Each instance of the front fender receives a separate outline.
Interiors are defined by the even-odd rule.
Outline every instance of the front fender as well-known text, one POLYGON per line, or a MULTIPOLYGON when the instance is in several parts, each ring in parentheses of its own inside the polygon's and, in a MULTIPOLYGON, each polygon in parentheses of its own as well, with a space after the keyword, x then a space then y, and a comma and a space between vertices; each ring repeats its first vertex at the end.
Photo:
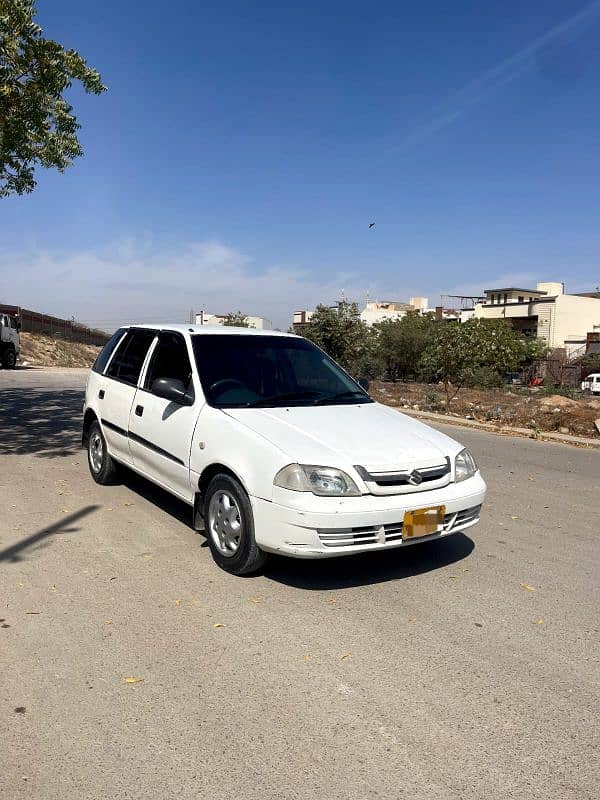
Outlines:
POLYGON ((200 412, 193 436, 190 457, 190 470, 200 476, 210 465, 221 464, 236 475, 248 494, 269 501, 273 499, 273 478, 281 468, 290 462, 290 456, 259 434, 245 426, 221 410, 205 405, 200 412))

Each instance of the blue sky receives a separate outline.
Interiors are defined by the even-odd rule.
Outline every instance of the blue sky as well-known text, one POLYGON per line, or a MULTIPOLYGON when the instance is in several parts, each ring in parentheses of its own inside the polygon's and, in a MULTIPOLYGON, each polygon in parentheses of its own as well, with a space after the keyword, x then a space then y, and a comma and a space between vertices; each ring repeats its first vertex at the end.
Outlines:
POLYGON ((100 5, 73 0, 38 0, 38 19, 47 35, 79 50, 100 71, 110 91, 98 98, 72 92, 86 155, 63 175, 39 169, 37 190, 30 196, 0 200, 0 300, 77 318, 109 329, 126 320, 184 320, 192 307, 218 313, 236 309, 267 316, 286 328, 293 310, 335 300, 342 288, 351 299, 428 296, 433 306, 442 292, 476 292, 495 284, 531 284, 538 280, 565 280, 568 290, 594 289, 600 281, 600 2, 506 0, 501 4, 469 1, 371 2, 306 0, 302 3, 176 0, 161 4, 106 0, 100 5))

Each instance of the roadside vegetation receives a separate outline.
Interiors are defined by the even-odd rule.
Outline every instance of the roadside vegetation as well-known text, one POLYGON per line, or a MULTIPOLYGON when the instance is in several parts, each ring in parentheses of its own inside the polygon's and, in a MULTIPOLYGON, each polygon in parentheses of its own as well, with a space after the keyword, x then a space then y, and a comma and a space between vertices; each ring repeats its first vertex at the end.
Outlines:
POLYGON ((393 382, 410 379, 439 384, 443 389, 444 405, 448 409, 463 387, 501 387, 507 373, 523 368, 546 356, 549 350, 542 340, 522 338, 505 320, 474 319, 462 324, 436 320, 432 317, 410 312, 399 319, 387 320, 369 327, 362 321, 357 304, 341 303, 339 309, 319 306, 303 334, 323 349, 353 375, 384 379, 393 382))
MULTIPOLYGON (((509 373, 532 374, 536 363, 548 357, 550 351, 543 340, 522 337, 504 320, 473 319, 463 324, 438 320, 411 312, 399 319, 387 320, 369 327, 362 321, 357 304, 341 303, 339 309, 319 306, 303 334, 331 355, 352 375, 368 377, 371 381, 371 393, 375 399, 392 406, 443 413, 503 426, 527 428, 533 436, 542 431, 554 431, 584 436, 599 436, 595 421, 600 415, 600 399, 578 397, 578 392, 572 388, 548 386, 534 387, 516 386, 506 382, 509 373)), ((592 356, 588 366, 594 367, 592 356)))

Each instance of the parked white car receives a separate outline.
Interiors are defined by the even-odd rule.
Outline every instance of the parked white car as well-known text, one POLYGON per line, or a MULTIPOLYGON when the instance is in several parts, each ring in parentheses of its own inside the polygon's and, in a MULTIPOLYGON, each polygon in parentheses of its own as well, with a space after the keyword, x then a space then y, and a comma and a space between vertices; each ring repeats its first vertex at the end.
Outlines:
POLYGON ((592 373, 587 376, 581 383, 581 390, 584 392, 591 392, 589 393, 600 395, 600 373, 592 373))
POLYGON ((325 353, 304 338, 288 334, 227 327, 139 325, 118 330, 99 355, 88 378, 84 408, 83 441, 94 481, 104 484, 114 481, 118 465, 125 465, 182 499, 193 508, 194 525, 205 532, 215 561, 227 571, 240 575, 260 568, 269 552, 304 558, 318 558, 395 548, 444 537, 477 524, 487 489, 472 455, 453 439, 397 411, 377 403, 325 353))

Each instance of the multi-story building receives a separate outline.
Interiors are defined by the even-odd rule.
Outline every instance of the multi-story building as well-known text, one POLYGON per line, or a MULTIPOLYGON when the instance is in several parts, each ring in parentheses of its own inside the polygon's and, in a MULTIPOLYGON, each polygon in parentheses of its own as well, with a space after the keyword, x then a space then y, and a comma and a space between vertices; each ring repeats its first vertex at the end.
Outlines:
POLYGON ((408 311, 414 310, 410 304, 402 302, 390 301, 367 301, 365 308, 361 311, 360 316, 362 320, 369 326, 387 320, 397 319, 405 316, 408 311))
POLYGON ((573 355, 578 351, 585 351, 587 334, 600 329, 600 292, 566 294, 563 282, 543 282, 537 284, 535 289, 509 287, 484 290, 485 301, 475 305, 475 316, 480 318, 505 319, 525 335, 536 336, 545 340, 551 348, 565 348, 568 354, 573 355))

